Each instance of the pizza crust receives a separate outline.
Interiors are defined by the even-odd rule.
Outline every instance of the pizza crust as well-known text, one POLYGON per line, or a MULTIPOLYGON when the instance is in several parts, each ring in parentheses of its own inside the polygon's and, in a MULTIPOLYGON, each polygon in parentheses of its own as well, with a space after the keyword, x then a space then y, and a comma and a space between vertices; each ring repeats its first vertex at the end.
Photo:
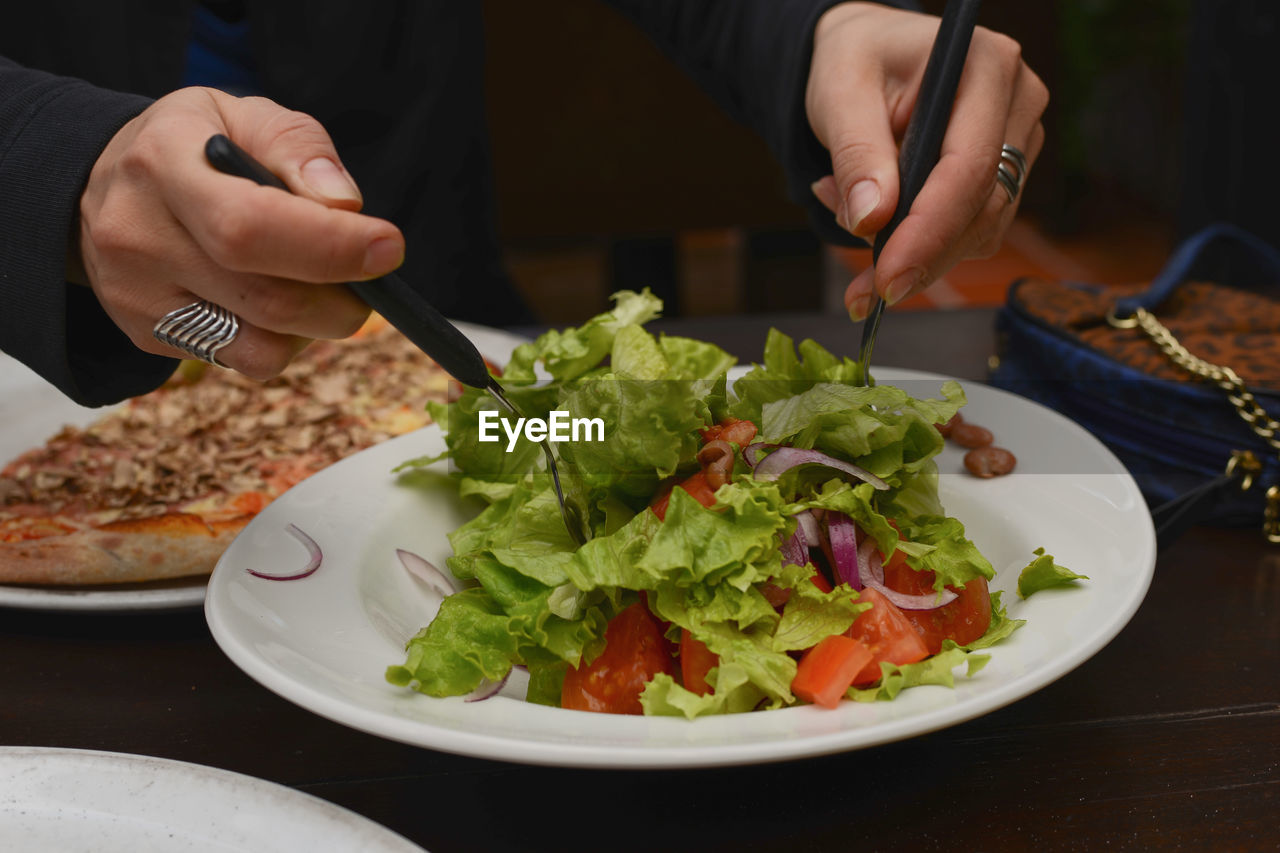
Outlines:
POLYGON ((61 536, 0 544, 0 582, 49 585, 108 584, 167 579, 211 573, 219 557, 249 520, 250 515, 212 525, 193 515, 176 513, 149 518, 117 522, 94 529, 78 531, 61 536))

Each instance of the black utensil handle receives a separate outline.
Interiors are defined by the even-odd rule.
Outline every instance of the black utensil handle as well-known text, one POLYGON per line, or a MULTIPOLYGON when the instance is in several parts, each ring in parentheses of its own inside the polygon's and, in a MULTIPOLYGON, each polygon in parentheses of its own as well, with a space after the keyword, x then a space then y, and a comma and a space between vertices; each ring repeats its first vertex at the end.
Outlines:
POLYGON ((899 154, 899 198, 891 221, 877 234, 873 249, 873 264, 877 262, 883 247, 907 214, 939 158, 941 146, 949 121, 980 5, 980 0, 948 0, 939 27, 923 76, 919 95, 907 127, 899 154))
MULTIPOLYGON (((480 388, 497 385, 475 345, 425 298, 397 275, 393 273, 377 279, 349 283, 349 287, 367 304, 381 315, 462 384, 480 388)), ((205 148, 206 159, 217 171, 251 180, 259 184, 289 191, 287 185, 225 135, 217 134, 208 139, 205 148)))
POLYGON ((428 301, 401 278, 393 273, 378 279, 348 284, 355 293, 458 381, 466 385, 482 389, 496 384, 485 363, 483 357, 472 342, 428 301))

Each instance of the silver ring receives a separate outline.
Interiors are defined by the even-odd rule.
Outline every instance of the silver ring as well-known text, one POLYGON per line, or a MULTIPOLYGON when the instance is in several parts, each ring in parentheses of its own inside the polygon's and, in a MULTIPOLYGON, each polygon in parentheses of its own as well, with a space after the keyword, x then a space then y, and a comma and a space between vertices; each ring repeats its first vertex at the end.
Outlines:
POLYGON ((234 340, 239 330, 239 321, 235 314, 224 308, 203 299, 166 313, 153 327, 153 335, 160 342, 180 350, 193 357, 217 366, 224 366, 216 358, 216 353, 234 340))
POLYGON ((1008 144, 1003 144, 1001 154, 1001 161, 998 166, 996 176, 997 181, 1007 194, 1009 202, 1013 203, 1017 199, 1029 170, 1029 164, 1024 154, 1017 148, 1008 144))

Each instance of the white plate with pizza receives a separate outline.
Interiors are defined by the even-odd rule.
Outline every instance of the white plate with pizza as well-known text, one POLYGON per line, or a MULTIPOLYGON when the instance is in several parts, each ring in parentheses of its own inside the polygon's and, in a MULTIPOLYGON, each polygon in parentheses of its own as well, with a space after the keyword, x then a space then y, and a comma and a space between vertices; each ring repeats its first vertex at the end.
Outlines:
MULTIPOLYGON (((9 355, 0 356, 0 606, 47 610, 143 611, 198 607, 204 601, 206 579, 220 553, 253 516, 292 485, 348 455, 426 424, 424 402, 447 396, 449 377, 377 316, 359 335, 346 341, 313 343, 280 378, 261 385, 230 372, 187 361, 163 389, 113 407, 92 410, 74 403, 9 355)), ((488 360, 502 364, 523 339, 489 327, 459 324, 488 360)))
MULTIPOLYGON (((833 711, 812 706, 694 719, 596 714, 525 703, 525 680, 514 673, 499 694, 483 701, 429 697, 387 683, 385 669, 404 662, 404 643, 432 618, 439 599, 401 566, 395 551, 404 548, 442 567, 451 552, 446 536, 477 509, 459 499, 440 462, 436 472, 398 478, 391 470, 406 460, 444 450, 441 432, 432 426, 364 451, 299 484, 259 515, 227 550, 211 578, 205 612, 216 642, 240 668, 278 695, 331 720, 406 744, 497 760, 558 766, 674 768, 749 764, 839 752, 888 742, 947 727, 989 712, 1038 690, 1088 660, 1117 634, 1137 610, 1152 579, 1156 544, 1149 513, 1135 483, 1114 456, 1088 432, 1047 408, 982 384, 966 383, 966 417, 992 427, 1018 458, 1018 470, 1006 477, 982 481, 963 472, 962 451, 951 446, 939 457, 941 501, 998 570, 991 590, 1002 590, 1009 615, 1027 624, 990 650, 990 664, 953 688, 924 686, 905 691, 892 702, 843 702, 833 711), (1040 546, 1089 580, 1069 588, 1047 590, 1021 601, 1014 592, 1020 570, 1040 546), (319 569, 305 579, 283 582, 258 578, 249 572, 293 572, 308 564, 308 553, 287 530, 291 524, 309 534, 323 554, 319 569)), ((885 368, 876 373, 881 382, 910 382, 916 396, 936 394, 943 377, 885 368)))
POLYGON ((206 766, 140 755, 60 748, 0 747, 0 840, 9 851, 96 851, 100 853, 140 853, 182 850, 213 853, 306 853, 317 850, 357 850, 372 853, 421 853, 421 848, 373 821, 314 796, 256 778, 206 766))

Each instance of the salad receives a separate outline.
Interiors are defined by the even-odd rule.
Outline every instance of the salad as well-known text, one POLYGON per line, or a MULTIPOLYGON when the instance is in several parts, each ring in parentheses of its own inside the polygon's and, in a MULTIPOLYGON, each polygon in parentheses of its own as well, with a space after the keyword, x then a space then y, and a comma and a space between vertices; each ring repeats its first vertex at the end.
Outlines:
MULTIPOLYGON (((938 399, 914 399, 894 386, 855 387, 860 365, 774 331, 768 336, 763 361, 729 386, 733 357, 707 342, 648 333, 643 324, 659 315, 662 303, 647 291, 617 293, 613 309, 574 329, 549 332, 517 349, 503 374, 503 386, 522 413, 546 419, 554 411, 603 422, 603 438, 557 443, 563 489, 591 532, 580 548, 566 530, 538 444, 521 434, 495 441, 481 428, 498 406, 473 388, 448 405, 431 404, 460 493, 483 501, 483 511, 450 535, 449 571, 469 586, 445 597, 435 618, 408 642, 405 663, 387 668, 387 680, 433 696, 491 696, 517 666, 529 671, 528 701, 579 710, 694 717, 807 704, 835 707, 841 700, 891 699, 907 686, 952 683, 958 668, 972 676, 988 659, 977 653, 1018 628, 988 584, 995 571, 938 501, 936 455, 944 445, 938 429, 966 402, 958 383, 946 382, 938 399)), ((1027 589, 1065 577, 1040 551, 1027 589)), ((402 470, 439 461, 432 457, 408 461, 402 470)))

